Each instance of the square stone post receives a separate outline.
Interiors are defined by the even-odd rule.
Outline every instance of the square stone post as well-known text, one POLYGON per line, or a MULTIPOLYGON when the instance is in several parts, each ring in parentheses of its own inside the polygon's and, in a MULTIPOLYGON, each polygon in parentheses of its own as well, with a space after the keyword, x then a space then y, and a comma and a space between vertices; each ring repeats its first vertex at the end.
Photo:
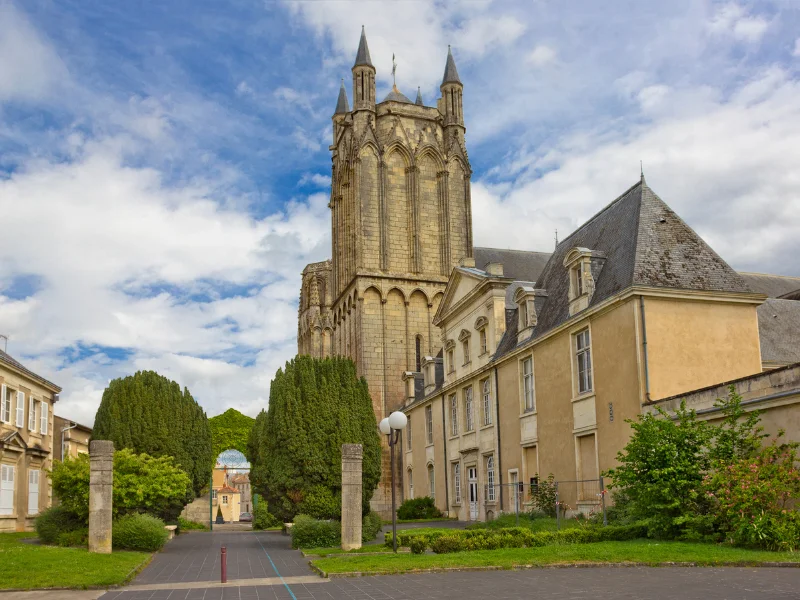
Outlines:
POLYGON ((363 450, 361 444, 343 444, 341 449, 342 457, 342 500, 341 523, 341 549, 348 550, 362 547, 362 468, 363 450))
POLYGON ((113 461, 114 445, 112 441, 98 440, 91 440, 90 445, 89 535, 89 552, 110 554, 112 550, 112 519, 113 461))

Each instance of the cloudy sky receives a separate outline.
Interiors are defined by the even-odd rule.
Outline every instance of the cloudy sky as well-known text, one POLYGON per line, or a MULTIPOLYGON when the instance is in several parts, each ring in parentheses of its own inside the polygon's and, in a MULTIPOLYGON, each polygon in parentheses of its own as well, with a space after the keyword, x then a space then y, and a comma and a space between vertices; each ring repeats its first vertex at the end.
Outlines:
POLYGON ((124 2, 103 0, 0 0, 0 333, 10 335, 8 352, 64 388, 56 413, 90 424, 108 379, 153 368, 187 386, 211 416, 232 407, 253 415, 266 406, 272 374, 294 352, 299 274, 305 264, 330 256, 328 208, 330 121, 341 77, 348 80, 361 26, 365 24, 381 95, 389 92, 392 53, 397 54, 397 86, 409 96, 420 86, 426 103, 434 104, 450 43, 463 81, 468 148, 473 166, 475 244, 550 251, 556 228, 561 238, 637 180, 642 160, 648 183, 736 269, 800 276, 800 4, 793 0, 747 4, 673 0, 543 2, 474 0, 453 2, 194 0, 124 2))

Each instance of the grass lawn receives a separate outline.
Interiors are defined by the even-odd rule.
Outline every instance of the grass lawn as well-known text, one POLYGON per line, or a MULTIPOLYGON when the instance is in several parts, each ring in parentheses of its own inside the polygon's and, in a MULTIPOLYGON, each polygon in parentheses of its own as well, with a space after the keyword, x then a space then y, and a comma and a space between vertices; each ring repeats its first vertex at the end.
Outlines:
MULTIPOLYGON (((437 522, 454 521, 458 520, 454 518, 450 518, 440 517, 441 518, 421 519, 397 519, 397 524, 409 524, 416 523, 437 522)), ((385 525, 392 525, 392 520, 384 520, 383 523, 385 525)))
POLYGON ((378 545, 365 545, 360 548, 347 551, 342 550, 340 547, 320 548, 302 549, 303 553, 308 556, 310 555, 323 556, 345 554, 350 555, 354 554, 373 553, 381 553, 392 552, 392 549, 382 544, 378 545))
POLYGON ((89 554, 86 549, 76 548, 63 548, 25 543, 22 538, 36 537, 36 533, 9 533, 0 535, 0 589, 82 588, 111 586, 126 583, 148 563, 152 554, 144 552, 116 551, 109 555, 89 554))
POLYGON ((386 574, 399 573, 422 569, 481 567, 496 567, 508 569, 519 566, 542 566, 577 563, 634 563, 654 565, 670 562, 683 562, 701 565, 733 565, 756 564, 766 562, 791 562, 800 564, 800 554, 794 553, 750 550, 710 544, 675 542, 660 542, 649 540, 637 540, 625 542, 605 542, 585 544, 558 545, 530 548, 490 550, 444 554, 366 556, 344 555, 314 560, 312 564, 326 573, 344 573, 353 572, 386 574))
POLYGON ((536 532, 547 531, 554 531, 566 529, 578 528, 588 526, 585 521, 579 521, 575 519, 561 519, 560 526, 555 517, 538 517, 532 519, 524 514, 519 514, 519 525, 515 514, 504 514, 491 521, 473 523, 466 527, 469 529, 497 529, 517 526, 526 528, 536 532))

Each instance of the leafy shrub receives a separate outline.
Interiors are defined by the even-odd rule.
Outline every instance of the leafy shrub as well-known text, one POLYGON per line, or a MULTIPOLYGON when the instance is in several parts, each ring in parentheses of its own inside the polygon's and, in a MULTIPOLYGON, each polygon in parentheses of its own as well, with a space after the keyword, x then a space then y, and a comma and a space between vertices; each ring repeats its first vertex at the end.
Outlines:
MULTIPOLYGON (((188 476, 171 457, 155 458, 146 454, 136 454, 128 449, 115 451, 113 461, 113 504, 114 517, 131 513, 146 512, 157 516, 167 521, 175 521, 186 503, 193 497, 191 482, 188 476)), ((62 462, 56 461, 49 475, 52 481, 53 492, 60 500, 63 506, 80 517, 84 526, 88 524, 89 502, 89 454, 81 454, 76 458, 69 458, 62 462)))
POLYGON ((427 540, 421 538, 411 540, 410 547, 412 554, 424 554, 426 550, 427 544, 427 540))
POLYGON ((439 554, 456 552, 464 550, 465 548, 464 540, 462 536, 454 534, 443 535, 432 541, 431 548, 435 554, 439 554))
POLYGON ((397 510, 397 518, 403 520, 428 519, 443 518, 442 512, 435 506, 434 499, 427 496, 405 500, 397 510))
POLYGON ((334 494, 331 489, 323 486, 315 486, 308 489, 303 495, 303 499, 297 506, 298 512, 302 514, 310 516, 317 519, 339 519, 341 516, 341 493, 334 494))
POLYGON ((538 513, 551 517, 556 517, 556 485, 554 476, 551 472, 546 479, 540 481, 537 487, 531 489, 531 500, 530 502, 531 512, 538 513))
POLYGON ((88 545, 88 528, 83 528, 72 531, 62 532, 57 539, 57 545, 61 547, 84 547, 88 545))
POLYGON ((179 517, 177 522, 179 531, 202 530, 208 530, 208 525, 189 520, 179 517))
POLYGON ((121 549, 145 551, 156 551, 163 547, 168 537, 164 522, 156 517, 144 514, 129 514, 121 517, 113 523, 112 532, 112 546, 116 549, 121 549))
POLYGON ((45 510, 38 515, 35 521, 35 528, 39 538, 44 544, 54 544, 58 543, 58 539, 61 534, 68 533, 79 530, 87 526, 87 522, 66 507, 64 506, 54 506, 45 510))
POLYGON ((254 530, 263 530, 281 525, 281 522, 273 515, 268 510, 268 508, 265 502, 261 502, 254 508, 252 526, 254 530))
POLYGON ((341 524, 337 521, 318 520, 306 515, 297 515, 291 528, 292 548, 332 547, 340 545, 341 540, 341 524))
POLYGON ((365 542, 373 541, 381 531, 383 524, 383 522, 379 514, 371 511, 363 517, 362 524, 362 541, 365 542))

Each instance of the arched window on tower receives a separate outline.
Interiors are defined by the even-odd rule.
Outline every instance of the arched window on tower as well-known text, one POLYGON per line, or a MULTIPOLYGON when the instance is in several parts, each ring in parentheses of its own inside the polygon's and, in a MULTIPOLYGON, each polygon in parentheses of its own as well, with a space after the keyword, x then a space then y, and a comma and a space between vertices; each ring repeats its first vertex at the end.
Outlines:
POLYGON ((422 335, 417 335, 415 339, 415 368, 416 372, 421 372, 422 350, 422 335))

